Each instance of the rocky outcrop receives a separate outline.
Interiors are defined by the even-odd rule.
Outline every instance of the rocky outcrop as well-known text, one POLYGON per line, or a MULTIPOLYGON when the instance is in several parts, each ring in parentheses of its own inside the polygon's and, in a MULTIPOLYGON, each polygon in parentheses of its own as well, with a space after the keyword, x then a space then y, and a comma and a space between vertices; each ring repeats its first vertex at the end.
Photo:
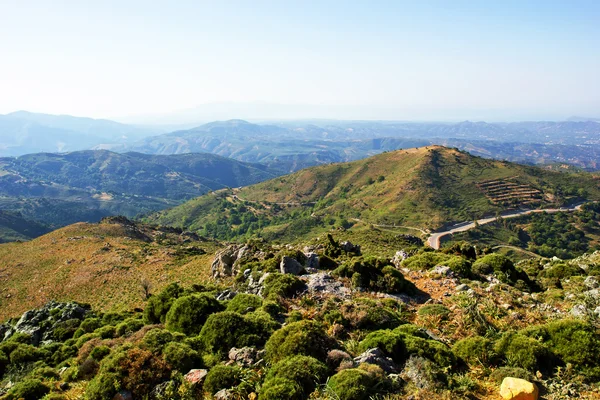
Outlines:
POLYGON ((304 272, 304 266, 295 259, 287 256, 283 256, 280 265, 280 272, 283 274, 288 274, 299 275, 304 272))
POLYGON ((386 357, 382 351, 378 348, 372 348, 359 355, 359 356, 353 359, 356 364, 366 363, 373 364, 378 366, 385 372, 389 374, 398 372, 398 367, 391 358, 386 357))
POLYGON ((357 255, 361 255, 361 247, 362 246, 353 244, 349 241, 345 241, 340 243, 340 248, 347 253, 352 253, 357 255))
POLYGON ((70 321, 80 321, 84 319, 90 311, 90 307, 81 305, 73 302, 65 303, 60 303, 52 301, 40 308, 31 310, 24 313, 15 325, 11 327, 7 325, 0 326, 0 333, 4 332, 0 340, 6 340, 15 333, 23 333, 31 336, 32 344, 36 346, 42 344, 51 342, 55 339, 54 332, 59 327, 64 328, 64 325, 70 321))
POLYGON ((337 280, 328 273, 324 272, 303 276, 302 278, 306 283, 309 292, 327 294, 342 298, 349 298, 351 295, 351 290, 345 287, 341 282, 337 280))
POLYGON ((526 380, 517 378, 507 377, 503 379, 500 389, 500 394, 504 400, 537 400, 539 396, 538 389, 536 385, 526 380))
POLYGON ((211 271, 213 278, 217 279, 236 275, 240 272, 243 262, 264 260, 267 254, 250 245, 231 245, 226 248, 219 251, 215 254, 215 258, 211 266, 211 271))
POLYGON ((400 268, 403 261, 409 257, 408 253, 403 250, 398 250, 395 254, 391 261, 394 266, 396 266, 396 268, 400 268))
POLYGON ((197 388, 201 388, 208 373, 209 372, 205 369, 191 369, 184 377, 185 381, 187 381, 192 387, 197 388))

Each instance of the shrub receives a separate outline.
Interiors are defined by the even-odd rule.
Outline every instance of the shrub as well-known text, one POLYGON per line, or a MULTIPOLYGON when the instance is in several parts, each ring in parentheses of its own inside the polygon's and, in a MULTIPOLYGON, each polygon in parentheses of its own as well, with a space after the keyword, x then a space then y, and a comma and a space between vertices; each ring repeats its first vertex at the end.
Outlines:
POLYGON ((260 346, 264 344, 277 325, 268 314, 259 312, 257 313, 250 313, 245 316, 229 311, 224 311, 210 315, 199 334, 205 347, 208 352, 226 354, 233 347, 256 346, 260 346))
POLYGON ((296 400, 301 400, 305 398, 302 389, 299 384, 289 379, 278 377, 265 381, 261 388, 259 395, 259 400, 279 400, 283 399, 296 400))
POLYGON ((101 322, 99 318, 87 318, 80 324, 79 328, 81 328, 85 333, 89 333, 94 332, 94 331, 102 326, 101 322))
POLYGON ((116 326, 115 334, 120 337, 123 336, 128 336, 138 331, 145 325, 143 321, 138 319, 133 318, 129 318, 124 321, 120 323, 116 326))
POLYGON ((180 297, 174 301, 165 318, 166 323, 165 325, 168 330, 183 333, 187 335, 194 335, 199 333, 204 323, 210 314, 220 311, 222 307, 218 301, 209 295, 203 294, 180 297))
POLYGON ((114 326, 110 325, 109 325, 99 328, 93 332, 95 333, 94 334, 103 339, 109 339, 114 338, 116 330, 114 326))
POLYGON ((378 348, 385 354, 396 362, 400 364, 406 359, 406 346, 404 342, 404 335, 395 331, 389 330, 379 330, 370 333, 361 341, 358 348, 361 353, 373 348, 378 348))
POLYGON ((326 255, 322 255, 320 256, 319 257, 319 267, 320 269, 329 270, 333 270, 337 268, 338 266, 336 262, 332 259, 326 255))
POLYGON ((528 371, 524 369, 516 367, 500 367, 493 371, 490 378, 498 384, 501 384, 505 377, 510 377, 517 378, 526 380, 530 381, 534 378, 532 374, 528 371))
POLYGON ((77 330, 81 322, 80 320, 76 319, 68 319, 70 320, 63 321, 56 323, 53 329, 53 335, 56 340, 62 342, 72 337, 77 330))
POLYGON ((559 263, 551 266, 551 267, 544 270, 540 272, 539 277, 541 278, 558 279, 562 279, 578 275, 583 275, 585 272, 580 267, 563 263, 559 263))
POLYGON ((37 379, 26 379, 14 385, 11 389, 10 389, 6 397, 7 400, 15 400, 19 399, 28 400, 36 400, 40 399, 50 392, 50 388, 37 379))
POLYGON ((488 366, 493 361, 494 357, 493 342, 486 338, 479 336, 475 336, 462 339, 455 343, 452 350, 455 355, 471 365, 481 365, 488 366))
POLYGON ((316 384, 324 380, 327 376, 328 369, 325 364, 312 357, 306 356, 298 355, 292 357, 286 358, 280 361, 273 366, 267 375, 265 385, 271 380, 279 378, 291 380, 299 385, 302 395, 306 398, 309 394, 315 390, 316 384))
POLYGON ((427 251, 413 256, 406 259, 402 262, 402 266, 409 269, 413 270, 417 270, 424 271, 432 268, 437 265, 444 265, 447 261, 451 259, 455 256, 438 252, 427 251))
POLYGON ((558 356, 563 363, 570 363, 578 367, 592 367, 600 365, 600 360, 597 358, 600 353, 600 338, 593 327, 581 321, 571 320, 559 320, 542 325, 524 329, 520 333, 529 337, 542 341, 546 346, 554 355, 558 356))
POLYGON ((172 333, 164 329, 155 328, 151 330, 146 333, 143 339, 143 343, 144 347, 155 353, 161 353, 166 345, 173 341, 173 337, 172 333))
POLYGON ((199 353, 191 348, 188 344, 173 342, 166 346, 163 352, 163 356, 166 362, 170 364, 175 369, 183 373, 186 373, 194 368, 200 367, 202 364, 202 359, 199 353))
POLYGON ((151 296, 144 310, 144 322, 147 324, 156 324, 165 322, 165 318, 174 301, 184 293, 184 289, 176 283, 172 283, 163 289, 160 294, 151 296))
POLYGON ((360 298, 353 301, 348 301, 339 306, 334 306, 325 316, 326 321, 339 323, 349 328, 356 329, 364 329, 369 330, 378 329, 393 328, 402 323, 402 317, 400 313, 380 302, 365 298, 360 298))
POLYGON ((420 316, 437 316, 443 319, 447 319, 447 318, 451 312, 448 308, 443 305, 439 304, 427 304, 420 307, 416 313, 420 316))
POLYGON ((291 323, 278 330, 270 337, 265 346, 266 353, 266 357, 271 363, 275 363, 287 357, 297 355, 303 355, 310 356, 322 361, 326 360, 328 351, 333 344, 332 340, 328 337, 321 325, 313 321, 302 321, 291 323))
POLYGON ((262 306, 262 300, 259 296, 251 294, 240 293, 227 303, 226 311, 236 312, 240 314, 245 314, 248 312, 258 309, 262 306))
POLYGON ((508 366, 517 367, 530 371, 535 371, 543 368, 547 369, 551 367, 548 357, 548 352, 545 346, 536 340, 532 338, 513 332, 508 332, 501 337, 494 345, 494 350, 500 355, 504 357, 508 366))
POLYGON ((420 337, 409 335, 404 335, 404 341, 406 348, 407 355, 412 356, 417 356, 425 358, 434 362, 441 367, 453 367, 456 363, 456 358, 449 348, 444 344, 435 340, 428 340, 420 337))
POLYGON ((103 373, 98 375, 93 379, 91 380, 86 388, 86 396, 88 400, 101 400, 112 399, 117 393, 120 386, 119 381, 120 378, 118 374, 114 373, 103 373))
POLYGON ((111 350, 108 346, 96 346, 90 353, 90 357, 96 361, 100 361, 109 354, 111 350))
POLYGON ((203 388, 207 392, 214 395, 217 392, 222 389, 229 389, 238 385, 241 380, 241 371, 239 367, 235 366, 218 365, 210 369, 205 379, 203 388))
POLYGON ((353 286, 371 290, 389 293, 398 293, 402 292, 411 293, 415 293, 415 288, 413 284, 405 280, 401 272, 396 269, 388 260, 372 258, 356 257, 345 263, 333 271, 331 274, 337 277, 351 278, 353 286))
POLYGON ((539 286, 529 278, 529 276, 524 272, 515 268, 513 262, 505 256, 495 253, 485 255, 485 256, 475 261, 472 267, 472 271, 477 274, 483 275, 494 274, 501 282, 512 285, 519 285, 519 289, 524 290, 539 290, 539 286))
POLYGON ((39 360, 44 357, 44 353, 37 348, 31 345, 19 343, 12 351, 9 356, 11 364, 17 364, 30 362, 39 360))
POLYGON ((305 284, 300 279, 293 275, 289 274, 272 273, 264 280, 264 285, 263 296, 266 298, 276 298, 280 297, 287 298, 294 296, 305 288, 305 284))
POLYGON ((467 277, 467 278, 472 276, 471 263, 470 261, 460 256, 455 256, 448 260, 444 264, 453 272, 457 275, 463 277, 467 277))
POLYGON ((339 400, 357 400, 368 399, 375 382, 369 373, 358 368, 352 368, 343 370, 337 373, 330 378, 328 382, 328 388, 336 395, 339 400))
POLYGON ((0 378, 3 375, 7 365, 9 364, 9 357, 2 351, 0 351, 0 378))
POLYGON ((52 379, 56 380, 59 379, 59 375, 56 370, 50 367, 40 367, 35 369, 34 369, 32 373, 31 374, 32 377, 39 378, 48 379, 52 379))

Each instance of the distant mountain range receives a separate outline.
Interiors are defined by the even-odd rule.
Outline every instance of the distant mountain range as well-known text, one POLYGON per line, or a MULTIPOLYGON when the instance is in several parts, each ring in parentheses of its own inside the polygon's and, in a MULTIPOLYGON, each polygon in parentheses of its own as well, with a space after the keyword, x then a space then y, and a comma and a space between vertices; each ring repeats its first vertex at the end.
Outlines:
POLYGON ((108 120, 76 117, 65 115, 52 115, 20 111, 0 116, 0 156, 17 156, 30 153, 41 152, 62 152, 87 149, 106 143, 118 143, 123 144, 133 142, 150 135, 161 133, 160 129, 141 128, 108 120))
POLYGON ((53 228, 81 221, 96 221, 104 216, 118 214, 132 216, 176 205, 184 201, 217 189, 244 186, 275 177, 279 174, 265 166, 245 163, 211 154, 151 155, 136 153, 119 154, 107 151, 96 150, 60 154, 40 153, 13 158, 9 157, 0 158, 0 209, 18 212, 20 217, 32 221, 37 221, 53 228))

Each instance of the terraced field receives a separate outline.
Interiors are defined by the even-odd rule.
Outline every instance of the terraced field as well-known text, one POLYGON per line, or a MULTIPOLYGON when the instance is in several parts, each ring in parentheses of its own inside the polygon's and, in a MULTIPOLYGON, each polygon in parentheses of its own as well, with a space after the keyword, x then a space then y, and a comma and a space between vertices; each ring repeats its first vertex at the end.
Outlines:
POLYGON ((493 204, 509 206, 521 205, 519 206, 527 205, 528 206, 537 205, 543 200, 543 193, 539 190, 529 185, 517 183, 518 177, 510 177, 512 178, 502 179, 488 180, 477 183, 477 186, 493 204))

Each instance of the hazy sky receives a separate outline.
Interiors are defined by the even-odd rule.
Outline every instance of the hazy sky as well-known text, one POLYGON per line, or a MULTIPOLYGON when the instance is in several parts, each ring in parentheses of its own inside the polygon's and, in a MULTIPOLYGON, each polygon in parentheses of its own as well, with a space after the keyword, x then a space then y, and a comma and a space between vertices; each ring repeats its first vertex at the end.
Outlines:
MULTIPOLYGON (((63 0, 31 1, 0 0, 0 114, 20 110, 109 118, 171 112, 212 103, 258 103, 257 109, 268 110, 271 105, 295 105, 282 108, 297 116, 366 119, 504 119, 559 118, 571 115, 600 116, 600 1, 507 0, 497 1, 290 1, 191 1, 63 0)), ((258 115, 254 117, 276 117, 280 115, 258 115)))

